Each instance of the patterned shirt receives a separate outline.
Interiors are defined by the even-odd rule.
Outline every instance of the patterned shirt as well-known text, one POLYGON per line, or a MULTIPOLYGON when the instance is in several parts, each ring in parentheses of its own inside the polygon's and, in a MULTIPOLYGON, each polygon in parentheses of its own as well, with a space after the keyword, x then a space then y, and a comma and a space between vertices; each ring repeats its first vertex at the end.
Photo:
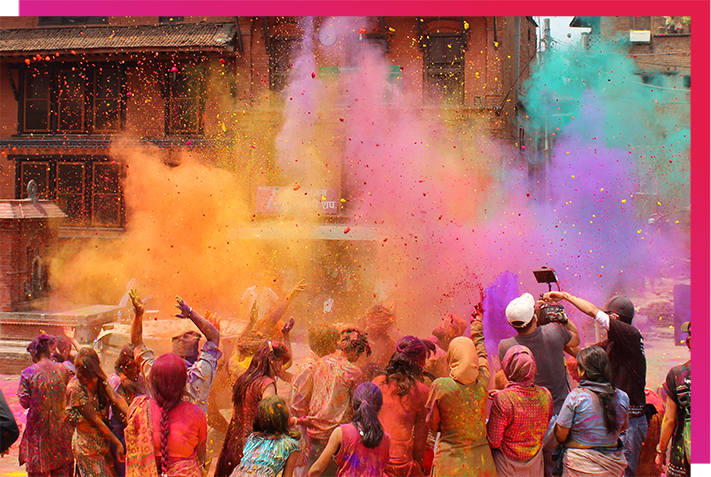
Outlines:
MULTIPOLYGON (((214 377, 217 370, 218 362, 222 355, 222 351, 212 341, 207 341, 203 346, 195 363, 191 364, 186 361, 187 373, 186 395, 184 399, 198 406, 207 414, 207 402, 214 377)), ((134 351, 134 356, 136 361, 140 366, 146 382, 150 382, 149 377, 155 358, 153 350, 143 344, 136 347, 134 351)))
POLYGON ((502 452, 508 459, 521 462, 531 459, 538 453, 554 409, 551 393, 546 388, 534 385, 525 387, 518 385, 512 385, 497 393, 493 401, 487 426, 488 440, 492 448, 500 448, 502 452))
POLYGON ((35 364, 22 371, 17 392, 20 404, 28 410, 26 427, 22 435, 19 456, 19 465, 26 464, 27 473, 49 473, 72 463, 71 440, 73 429, 68 420, 65 408, 65 393, 69 377, 66 368, 56 364, 54 370, 44 370, 35 364))
POLYGON ((287 435, 283 435, 276 437, 266 437, 254 434, 250 434, 244 446, 244 453, 239 467, 236 473, 239 476, 244 475, 275 476, 280 474, 284 468, 289 457, 294 452, 298 452, 300 448, 298 441, 287 435))

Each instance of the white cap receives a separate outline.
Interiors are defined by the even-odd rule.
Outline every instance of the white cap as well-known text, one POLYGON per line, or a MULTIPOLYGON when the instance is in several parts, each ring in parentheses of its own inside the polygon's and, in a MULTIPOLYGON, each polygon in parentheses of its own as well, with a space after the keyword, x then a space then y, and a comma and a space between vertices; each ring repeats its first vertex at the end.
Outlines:
POLYGON ((534 312, 535 298, 529 293, 524 293, 524 294, 510 302, 506 308, 505 312, 508 322, 515 328, 521 328, 527 326, 534 316, 534 312))

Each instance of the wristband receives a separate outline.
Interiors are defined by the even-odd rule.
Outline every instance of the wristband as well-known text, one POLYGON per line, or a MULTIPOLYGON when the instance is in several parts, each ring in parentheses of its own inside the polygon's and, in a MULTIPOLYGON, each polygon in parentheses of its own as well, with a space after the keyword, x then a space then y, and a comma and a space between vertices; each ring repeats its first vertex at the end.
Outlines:
POLYGON ((660 446, 659 443, 656 447, 656 453, 659 454, 666 454, 666 449, 662 450, 661 448, 660 450, 660 446))

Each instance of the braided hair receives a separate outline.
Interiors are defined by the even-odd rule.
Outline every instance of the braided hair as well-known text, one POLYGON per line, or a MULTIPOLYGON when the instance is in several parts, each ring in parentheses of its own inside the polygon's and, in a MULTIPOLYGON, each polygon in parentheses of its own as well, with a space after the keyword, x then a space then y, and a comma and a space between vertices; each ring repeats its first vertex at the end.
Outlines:
POLYGON ((354 411, 352 422, 362 435, 361 441, 364 446, 371 449, 375 448, 379 446, 384 436, 384 430, 378 418, 378 413, 383 403, 383 396, 379 387, 371 382, 364 382, 357 387, 354 393, 352 406, 354 411))
POLYGON ((168 438, 170 430, 168 413, 181 402, 187 380, 187 371, 184 359, 173 353, 167 353, 156 359, 150 372, 150 384, 153 396, 161 411, 160 422, 160 468, 163 475, 167 475, 168 467, 168 438))
MULTIPOLYGON (((578 366, 583 370, 585 374, 584 379, 598 383, 610 383, 612 374, 609 359, 605 351, 600 346, 591 346, 580 351, 577 357, 578 366)), ((608 434, 616 432, 619 428, 617 412, 614 408, 612 401, 616 394, 615 388, 611 386, 612 393, 596 392, 593 391, 600 401, 603 408, 603 416, 608 434)))

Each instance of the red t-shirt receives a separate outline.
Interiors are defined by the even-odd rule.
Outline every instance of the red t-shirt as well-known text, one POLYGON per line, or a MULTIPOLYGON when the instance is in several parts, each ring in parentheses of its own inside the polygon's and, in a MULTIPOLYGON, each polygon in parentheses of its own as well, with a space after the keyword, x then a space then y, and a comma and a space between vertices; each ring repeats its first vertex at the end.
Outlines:
MULTIPOLYGON (((168 418, 170 431, 168 437, 168 456, 170 460, 182 460, 196 457, 196 452, 198 444, 206 439, 207 433, 207 423, 206 416, 200 407, 186 401, 182 401, 168 413, 168 418)), ((160 425, 161 415, 161 409, 155 401, 151 400, 151 417, 153 425, 153 442, 156 456, 160 456, 161 429, 160 425)))

